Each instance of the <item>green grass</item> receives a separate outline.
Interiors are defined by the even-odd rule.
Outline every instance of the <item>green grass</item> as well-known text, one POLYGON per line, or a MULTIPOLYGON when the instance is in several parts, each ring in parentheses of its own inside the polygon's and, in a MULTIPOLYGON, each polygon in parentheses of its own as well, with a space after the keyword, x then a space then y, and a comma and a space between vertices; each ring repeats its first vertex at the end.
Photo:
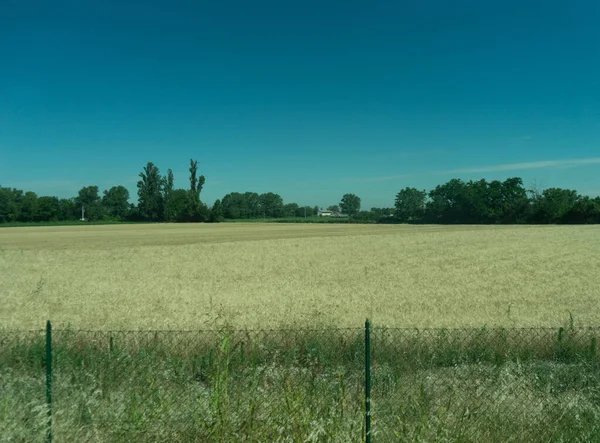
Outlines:
POLYGON ((89 221, 83 222, 79 220, 69 220, 67 221, 59 221, 37 222, 16 222, 0 223, 0 228, 19 227, 28 227, 61 226, 77 226, 100 225, 134 224, 144 224, 150 222, 142 222, 120 221, 109 220, 95 221, 89 221))
MULTIPOLYGON (((331 329, 319 330, 168 332, 89 332, 57 331, 54 335, 54 441, 362 441, 363 433, 364 388, 363 329, 331 329)), ((596 329, 405 330, 376 328, 372 336, 373 372, 372 410, 374 441, 494 442, 499 441, 600 441, 600 370, 596 329)), ((42 441, 45 429, 44 382, 44 333, 0 333, 0 436, 10 441, 42 441)))
POLYGON ((295 217, 273 218, 240 219, 228 219, 224 222, 231 223, 302 223, 320 223, 343 224, 372 224, 373 221, 356 220, 351 218, 333 217, 325 217, 314 216, 310 217, 295 217))
MULTIPOLYGON (((223 221, 226 223, 319 223, 346 224, 350 223, 355 224, 373 224, 373 221, 359 220, 350 218, 322 217, 315 216, 311 217, 295 217, 273 218, 237 219, 227 219, 223 221)), ((42 227, 46 226, 50 227, 59 226, 79 226, 102 225, 137 224, 141 224, 156 223, 156 222, 134 221, 123 221, 107 220, 89 221, 83 222, 79 220, 70 220, 66 221, 29 222, 12 222, 0 223, 0 228, 21 227, 42 227)))

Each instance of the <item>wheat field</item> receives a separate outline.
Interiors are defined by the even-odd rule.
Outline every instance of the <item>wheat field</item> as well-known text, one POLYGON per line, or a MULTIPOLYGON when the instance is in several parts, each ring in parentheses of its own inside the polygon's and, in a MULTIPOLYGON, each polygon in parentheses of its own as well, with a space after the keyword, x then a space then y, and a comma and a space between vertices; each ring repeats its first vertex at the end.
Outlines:
POLYGON ((39 329, 50 318, 56 326, 83 329, 201 329, 228 326, 239 328, 265 328, 326 326, 357 327, 369 316, 375 324, 400 327, 478 327, 485 326, 531 327, 564 325, 572 314, 577 326, 600 324, 600 226, 453 226, 262 224, 164 224, 160 225, 131 225, 7 228, 0 231, 0 328, 39 329))

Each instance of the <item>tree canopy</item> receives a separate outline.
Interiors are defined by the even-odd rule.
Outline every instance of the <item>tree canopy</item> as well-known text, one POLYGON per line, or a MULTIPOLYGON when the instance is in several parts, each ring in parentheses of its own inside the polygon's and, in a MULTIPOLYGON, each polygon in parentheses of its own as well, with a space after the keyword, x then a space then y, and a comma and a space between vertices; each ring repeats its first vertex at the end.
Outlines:
POLYGON ((427 194, 425 190, 421 191, 415 188, 411 188, 407 187, 402 190, 396 195, 395 204, 396 213, 395 213, 397 220, 404 222, 410 221, 414 219, 419 219, 423 217, 426 204, 426 198, 427 194))
POLYGON ((163 194, 164 186, 164 182, 160 174, 159 168, 149 161, 139 175, 140 179, 137 184, 138 190, 138 208, 140 213, 143 218, 149 221, 158 221, 163 219, 164 215, 164 198, 163 194))
POLYGON ((357 195, 353 194, 345 194, 340 201, 339 206, 342 212, 351 216, 358 214, 360 212, 361 204, 361 199, 357 195))
MULTIPOLYGON (((131 204, 129 191, 122 185, 112 186, 101 193, 98 185, 83 186, 74 198, 58 198, 54 196, 38 196, 35 192, 0 186, 0 223, 23 222, 39 222, 79 220, 83 206, 87 220, 122 220, 164 222, 217 222, 234 219, 267 219, 312 217, 318 215, 319 206, 302 206, 294 202, 284 202, 282 196, 274 192, 231 192, 216 200, 210 209, 201 199, 201 193, 206 182, 205 175, 199 175, 199 162, 192 159, 189 165, 189 189, 175 189, 173 171, 168 168, 166 176, 161 176, 158 166, 149 161, 143 168, 137 184, 138 205, 131 204)), ((600 224, 600 197, 581 196, 576 190, 552 187, 541 191, 525 189, 521 178, 513 177, 502 181, 473 180, 469 181, 454 178, 428 191, 406 186, 396 194, 393 208, 373 208, 369 211, 361 211, 361 198, 354 194, 344 194, 339 204, 329 205, 329 210, 350 216, 349 221, 373 223, 508 224, 534 223, 538 224, 559 223, 600 224)))

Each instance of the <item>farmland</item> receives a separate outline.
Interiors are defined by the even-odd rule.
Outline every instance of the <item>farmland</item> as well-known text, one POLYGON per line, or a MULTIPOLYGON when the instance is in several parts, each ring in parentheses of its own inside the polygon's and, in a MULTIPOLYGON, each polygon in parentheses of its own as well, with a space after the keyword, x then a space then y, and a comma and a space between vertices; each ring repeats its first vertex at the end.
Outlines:
POLYGON ((0 418, 0 434, 14 441, 40 441, 47 431, 48 399, 44 396, 46 339, 40 329, 49 317, 54 323, 53 430, 56 441, 359 441, 364 434, 365 358, 366 340, 361 326, 366 316, 373 320, 371 414, 375 441, 593 441, 598 432, 598 329, 577 328, 600 323, 597 301, 600 230, 596 227, 303 225, 254 223, 250 224, 129 225, 0 229, 0 325, 0 397, 6 399, 0 418), (547 326, 553 329, 514 329, 547 326), (436 328, 415 330, 394 327, 436 328))
POLYGON ((597 300, 600 283, 600 228, 595 226, 464 226, 255 224, 163 224, 65 227, 16 228, 0 229, 0 324, 3 328, 38 329, 49 317, 59 327, 86 329, 201 329, 217 327, 260 328, 326 326, 359 327, 368 315, 378 325, 401 327, 479 327, 484 326, 531 327, 563 325, 571 313, 578 326, 599 324, 600 316, 597 300))

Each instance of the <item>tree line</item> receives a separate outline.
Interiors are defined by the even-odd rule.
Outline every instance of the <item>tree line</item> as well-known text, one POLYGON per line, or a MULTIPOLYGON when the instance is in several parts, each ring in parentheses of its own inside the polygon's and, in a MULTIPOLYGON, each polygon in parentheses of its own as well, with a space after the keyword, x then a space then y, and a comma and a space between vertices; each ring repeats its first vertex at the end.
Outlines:
POLYGON ((141 221, 164 222, 187 222, 220 221, 218 211, 211 211, 200 197, 206 178, 198 173, 198 161, 191 159, 189 169, 189 189, 174 189, 174 174, 169 168, 166 175, 162 175, 158 167, 153 162, 148 162, 139 175, 137 186, 138 205, 131 204, 129 191, 123 186, 114 186, 100 194, 99 186, 84 186, 75 198, 39 197, 33 192, 27 192, 17 189, 0 186, 0 223, 13 222, 41 222, 78 220, 82 218, 92 221, 141 221))
POLYGON ((522 178, 515 177, 502 181, 495 180, 490 182, 483 180, 465 182, 459 179, 453 179, 428 192, 408 187, 403 189, 396 195, 394 217, 398 222, 456 224, 556 224, 560 223, 573 224, 587 224, 600 223, 600 197, 593 198, 580 195, 577 191, 559 188, 550 188, 540 191, 536 189, 528 190, 524 188, 522 178))
MULTIPOLYGON (((139 174, 137 186, 138 205, 131 204, 129 192, 124 186, 114 186, 100 193, 99 186, 84 186, 74 198, 60 198, 49 196, 39 196, 33 192, 0 186, 0 223, 69 221, 83 218, 94 221, 208 222, 219 222, 229 219, 253 219, 306 218, 318 216, 320 206, 301 206, 296 203, 285 203, 282 197, 277 193, 232 192, 217 200, 209 208, 200 197, 206 181, 205 176, 198 173, 198 161, 191 159, 189 167, 189 188, 174 189, 174 174, 170 168, 164 176, 153 162, 148 162, 139 174)), ((428 191, 407 187, 397 192, 394 207, 361 210, 361 198, 354 194, 345 194, 339 203, 329 206, 328 210, 347 216, 349 222, 382 223, 483 224, 537 224, 560 223, 585 224, 600 223, 600 197, 593 198, 581 195, 575 190, 551 188, 542 191, 525 189, 521 178, 516 177, 501 181, 465 181, 453 179, 428 191)))

